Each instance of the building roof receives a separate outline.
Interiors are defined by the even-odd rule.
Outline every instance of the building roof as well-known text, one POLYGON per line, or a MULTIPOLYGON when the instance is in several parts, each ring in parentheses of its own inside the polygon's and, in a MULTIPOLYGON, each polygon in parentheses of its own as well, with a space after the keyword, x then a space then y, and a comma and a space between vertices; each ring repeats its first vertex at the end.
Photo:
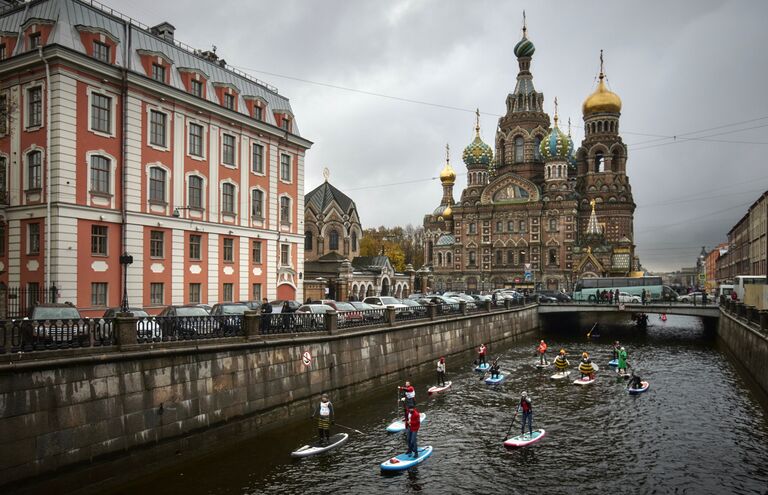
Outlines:
POLYGON ((372 271, 378 271, 390 265, 388 256, 357 256, 351 262, 353 267, 359 270, 372 271))
POLYGON ((329 183, 326 181, 319 186, 305 195, 305 205, 314 209, 318 212, 323 212, 330 203, 336 202, 345 213, 351 208, 356 208, 354 201, 329 183))
MULTIPOLYGON (((0 7, 0 32, 18 32, 21 26, 33 19, 54 22, 54 27, 47 41, 48 45, 59 45, 81 53, 87 53, 78 32, 78 27, 94 28, 108 33, 121 44, 125 42, 128 28, 130 29, 131 49, 127 63, 122 49, 116 50, 116 66, 127 67, 133 72, 145 75, 138 50, 162 54, 169 59, 175 69, 183 68, 199 70, 207 76, 208 88, 205 99, 219 104, 216 93, 211 86, 215 83, 232 85, 238 89, 241 100, 243 96, 261 97, 267 104, 268 111, 263 114, 263 121, 272 125, 277 125, 271 111, 292 112, 288 98, 278 94, 277 88, 226 65, 223 60, 212 60, 203 56, 203 52, 178 41, 165 39, 152 33, 149 27, 127 16, 106 7, 101 8, 98 2, 91 3, 78 0, 34 0, 16 7, 0 7)), ((186 92, 182 79, 178 71, 174 69, 171 73, 169 85, 186 92)), ((247 108, 243 100, 237 104, 238 113, 247 114, 247 108)), ((23 52, 23 43, 18 43, 13 56, 23 52)), ((292 134, 300 135, 294 119, 292 126, 292 134)))
POLYGON ((452 234, 442 234, 438 239, 436 243, 436 246, 449 246, 455 244, 455 236, 452 234))

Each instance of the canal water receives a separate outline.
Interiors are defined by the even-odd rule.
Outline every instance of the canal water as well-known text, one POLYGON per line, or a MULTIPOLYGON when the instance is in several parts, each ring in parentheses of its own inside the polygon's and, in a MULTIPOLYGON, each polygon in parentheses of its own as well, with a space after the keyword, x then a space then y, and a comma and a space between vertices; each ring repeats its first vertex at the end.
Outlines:
MULTIPOLYGON (((274 494, 315 493, 351 494, 453 493, 600 493, 608 490, 629 493, 765 493, 768 488, 768 418, 764 396, 726 354, 712 332, 707 332, 697 318, 670 316, 666 323, 653 316, 645 333, 630 327, 601 328, 601 338, 586 339, 587 329, 546 328, 522 342, 489 348, 491 357, 497 356, 508 379, 499 386, 487 386, 473 369, 471 353, 448 358, 448 379, 454 381, 450 392, 427 398, 426 390, 435 380, 432 372, 413 375, 419 409, 428 415, 419 433, 419 446, 433 445, 435 453, 419 467, 394 475, 381 475, 379 463, 406 449, 403 435, 385 433, 385 427, 396 418, 396 388, 366 395, 356 402, 337 407, 336 422, 363 432, 350 432, 350 441, 335 452, 295 461, 289 453, 313 438, 315 431, 313 422, 293 423, 227 448, 150 472, 137 480, 98 489, 110 495, 143 493, 222 494, 274 494), (576 387, 570 380, 550 381, 551 369, 535 369, 534 349, 539 337, 546 339, 552 352, 565 347, 574 366, 582 351, 588 351, 601 368, 595 384, 576 387), (546 428, 545 439, 527 448, 508 452, 502 445, 520 395, 525 389, 534 399, 534 428, 546 428), (632 397, 607 364, 611 357, 610 345, 619 338, 628 350, 630 363, 650 385, 648 392, 632 397)), ((512 431, 519 433, 519 418, 512 431)), ((336 432, 350 431, 336 426, 336 432)))

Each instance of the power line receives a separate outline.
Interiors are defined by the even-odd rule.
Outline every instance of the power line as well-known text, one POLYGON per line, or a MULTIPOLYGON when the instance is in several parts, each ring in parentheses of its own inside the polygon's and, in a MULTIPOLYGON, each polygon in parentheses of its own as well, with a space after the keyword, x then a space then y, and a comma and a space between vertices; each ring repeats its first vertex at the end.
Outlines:
POLYGON ((768 116, 761 117, 737 122, 703 129, 696 131, 692 131, 685 133, 672 136, 649 134, 642 134, 651 137, 657 137, 658 139, 643 141, 636 143, 629 144, 626 146, 638 146, 650 143, 661 141, 668 139, 674 139, 719 129, 736 126, 763 120, 768 119, 768 116))

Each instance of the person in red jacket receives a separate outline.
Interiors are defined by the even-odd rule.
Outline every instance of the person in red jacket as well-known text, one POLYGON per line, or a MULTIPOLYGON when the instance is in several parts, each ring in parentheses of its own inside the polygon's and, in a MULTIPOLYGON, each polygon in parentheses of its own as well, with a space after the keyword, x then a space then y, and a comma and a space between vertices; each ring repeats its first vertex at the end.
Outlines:
POLYGON ((547 349, 547 345, 544 340, 541 340, 537 348, 537 351, 539 355, 540 359, 540 364, 545 365, 543 364, 548 364, 548 362, 545 355, 547 349))
POLYGON ((400 399, 404 401, 404 407, 405 419, 407 422, 408 411, 416 405, 415 398, 415 390, 410 381, 406 381, 404 386, 399 386, 398 390, 405 395, 400 399))
POLYGON ((478 366, 484 364, 486 364, 486 357, 487 349, 484 343, 481 343, 481 344, 478 351, 478 366))
POLYGON ((414 406, 408 410, 408 414, 406 423, 408 450, 405 455, 413 455, 414 458, 418 457, 417 433, 420 427, 420 413, 414 406))

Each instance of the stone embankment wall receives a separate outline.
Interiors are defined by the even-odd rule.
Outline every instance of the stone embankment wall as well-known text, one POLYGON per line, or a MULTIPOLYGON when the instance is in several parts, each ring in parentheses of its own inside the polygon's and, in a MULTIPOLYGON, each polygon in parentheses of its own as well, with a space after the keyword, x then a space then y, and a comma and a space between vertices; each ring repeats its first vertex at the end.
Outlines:
POLYGON ((754 323, 757 318, 749 318, 730 311, 721 310, 718 327, 718 334, 735 357, 746 369, 764 391, 768 393, 768 350, 768 336, 763 325, 754 323))
POLYGON ((255 433, 266 426, 297 414, 306 415, 311 401, 322 392, 333 392, 336 403, 402 377, 413 368, 438 357, 466 351, 482 343, 514 339, 538 328, 537 306, 533 306, 431 320, 420 320, 391 327, 351 330, 323 334, 279 336, 253 341, 233 338, 209 343, 199 342, 147 345, 131 351, 78 355, 76 350, 55 358, 0 364, 0 485, 46 474, 64 480, 72 465, 81 464, 89 474, 75 478, 80 484, 99 477, 96 460, 111 459, 127 470, 132 462, 145 464, 158 458, 255 433), (308 351, 311 361, 307 366, 303 358, 308 351))

